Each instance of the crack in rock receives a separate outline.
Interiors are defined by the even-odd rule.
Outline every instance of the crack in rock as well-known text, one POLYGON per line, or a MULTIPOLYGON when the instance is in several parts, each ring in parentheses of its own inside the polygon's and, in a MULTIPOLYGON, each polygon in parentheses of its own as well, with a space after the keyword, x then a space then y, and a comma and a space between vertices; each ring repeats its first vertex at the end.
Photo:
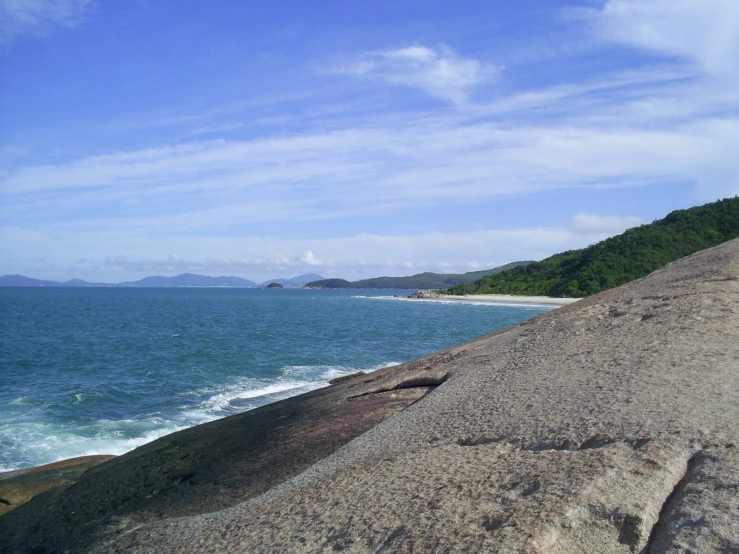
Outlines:
POLYGON ((734 524, 739 519, 739 456, 733 444, 705 447, 694 453, 686 464, 684 473, 664 501, 643 554, 661 554, 678 551, 693 552, 739 552, 739 541, 734 524))
POLYGON ((690 479, 690 475, 695 467, 698 457, 702 452, 698 452, 688 459, 685 470, 681 477, 677 482, 663 503, 658 516, 657 520, 653 526, 647 541, 646 545, 642 551, 645 554, 650 554, 653 550, 655 542, 667 534, 668 519, 667 514, 676 500, 685 488, 690 479))
POLYGON ((397 390, 415 388, 434 388, 439 386, 448 380, 449 374, 447 373, 440 377, 418 376, 402 380, 394 385, 390 386, 384 386, 359 394, 348 397, 350 398, 357 398, 368 395, 375 394, 397 390))

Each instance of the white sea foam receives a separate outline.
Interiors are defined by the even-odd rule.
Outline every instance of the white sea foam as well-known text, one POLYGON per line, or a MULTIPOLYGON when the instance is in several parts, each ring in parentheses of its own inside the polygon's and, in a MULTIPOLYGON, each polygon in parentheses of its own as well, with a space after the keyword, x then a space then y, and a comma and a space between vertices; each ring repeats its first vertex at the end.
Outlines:
POLYGON ((0 461, 0 472, 11 471, 37 465, 41 465, 79 456, 103 454, 120 455, 163 436, 185 428, 170 421, 145 421, 123 420, 119 421, 99 420, 93 424, 80 428, 60 428, 47 423, 29 423, 19 426, 3 426, 0 430, 0 441, 7 450, 0 461), (9 461, 6 456, 11 458, 14 462, 9 461))
MULTIPOLYGON (((282 377, 275 381, 269 381, 250 378, 245 378, 238 382, 210 391, 217 393, 186 411, 190 416, 197 414, 202 417, 214 419, 221 416, 240 412, 326 386, 329 380, 360 371, 360 367, 328 366, 288 366, 281 369, 282 377)), ((397 364, 397 362, 388 362, 369 368, 365 368, 364 371, 372 371, 397 364)))
POLYGON ((240 404, 247 400, 271 397, 280 393, 290 392, 309 386, 309 383, 294 381, 282 381, 269 384, 261 383, 256 383, 252 380, 246 380, 246 382, 234 385, 227 386, 224 391, 214 395, 200 404, 199 407, 205 410, 228 412, 243 411, 236 403, 241 400, 240 404))
POLYGON ((34 402, 32 398, 28 397, 18 397, 8 402, 9 405, 17 405, 34 404, 34 402))
MULTIPOLYGON (((399 364, 396 362, 387 362, 368 368, 362 368, 326 365, 314 366, 287 366, 281 369, 281 376, 276 380, 245 378, 230 384, 197 389, 177 395, 182 397, 206 399, 181 406, 166 414, 158 412, 141 415, 135 419, 110 420, 102 419, 83 425, 65 427, 42 421, 20 423, 7 420, 0 427, 0 444, 5 452, 0 452, 0 473, 79 456, 102 454, 120 455, 168 434, 207 422, 326 386, 331 379, 362 370, 368 372, 399 364)), ((69 398, 75 404, 85 401, 86 395, 78 393, 69 398)), ((11 404, 30 404, 30 398, 20 397, 11 401, 11 404)))

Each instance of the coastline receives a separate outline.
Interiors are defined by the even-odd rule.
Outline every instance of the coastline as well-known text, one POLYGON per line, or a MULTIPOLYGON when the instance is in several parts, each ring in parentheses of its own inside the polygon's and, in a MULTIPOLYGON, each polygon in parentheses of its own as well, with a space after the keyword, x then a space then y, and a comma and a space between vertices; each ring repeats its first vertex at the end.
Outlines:
POLYGON ((541 296, 499 295, 501 294, 485 294, 483 295, 438 295, 437 299, 460 301, 486 302, 508 304, 532 304, 539 305, 541 304, 561 306, 571 304, 582 299, 578 298, 560 298, 541 296))

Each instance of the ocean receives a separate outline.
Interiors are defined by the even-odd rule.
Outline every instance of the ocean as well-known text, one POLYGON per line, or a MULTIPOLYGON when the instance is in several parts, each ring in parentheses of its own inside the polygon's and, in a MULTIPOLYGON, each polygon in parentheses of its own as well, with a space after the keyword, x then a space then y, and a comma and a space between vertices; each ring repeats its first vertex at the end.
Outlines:
POLYGON ((121 454, 166 434, 328 385, 328 380, 362 370, 369 371, 402 363, 494 332, 554 308, 550 307, 409 299, 401 297, 414 291, 387 291, 206 288, 71 288, 1 287, 0 292, 0 472, 26 468, 86 454, 121 454))

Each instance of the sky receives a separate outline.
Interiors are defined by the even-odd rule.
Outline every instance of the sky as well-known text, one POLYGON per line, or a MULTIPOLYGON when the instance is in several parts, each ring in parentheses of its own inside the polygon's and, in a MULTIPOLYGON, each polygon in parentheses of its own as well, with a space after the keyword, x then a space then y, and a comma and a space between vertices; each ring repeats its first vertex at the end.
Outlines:
POLYGON ((116 282, 187 272, 239 276, 257 281, 309 273, 352 280, 432 271, 450 273, 487 269, 518 260, 539 260, 557 252, 585 246, 681 209, 739 194, 739 3, 735 0, 520 0, 513 2, 410 0, 219 0, 0 0, 0 272, 47 279, 116 282))

